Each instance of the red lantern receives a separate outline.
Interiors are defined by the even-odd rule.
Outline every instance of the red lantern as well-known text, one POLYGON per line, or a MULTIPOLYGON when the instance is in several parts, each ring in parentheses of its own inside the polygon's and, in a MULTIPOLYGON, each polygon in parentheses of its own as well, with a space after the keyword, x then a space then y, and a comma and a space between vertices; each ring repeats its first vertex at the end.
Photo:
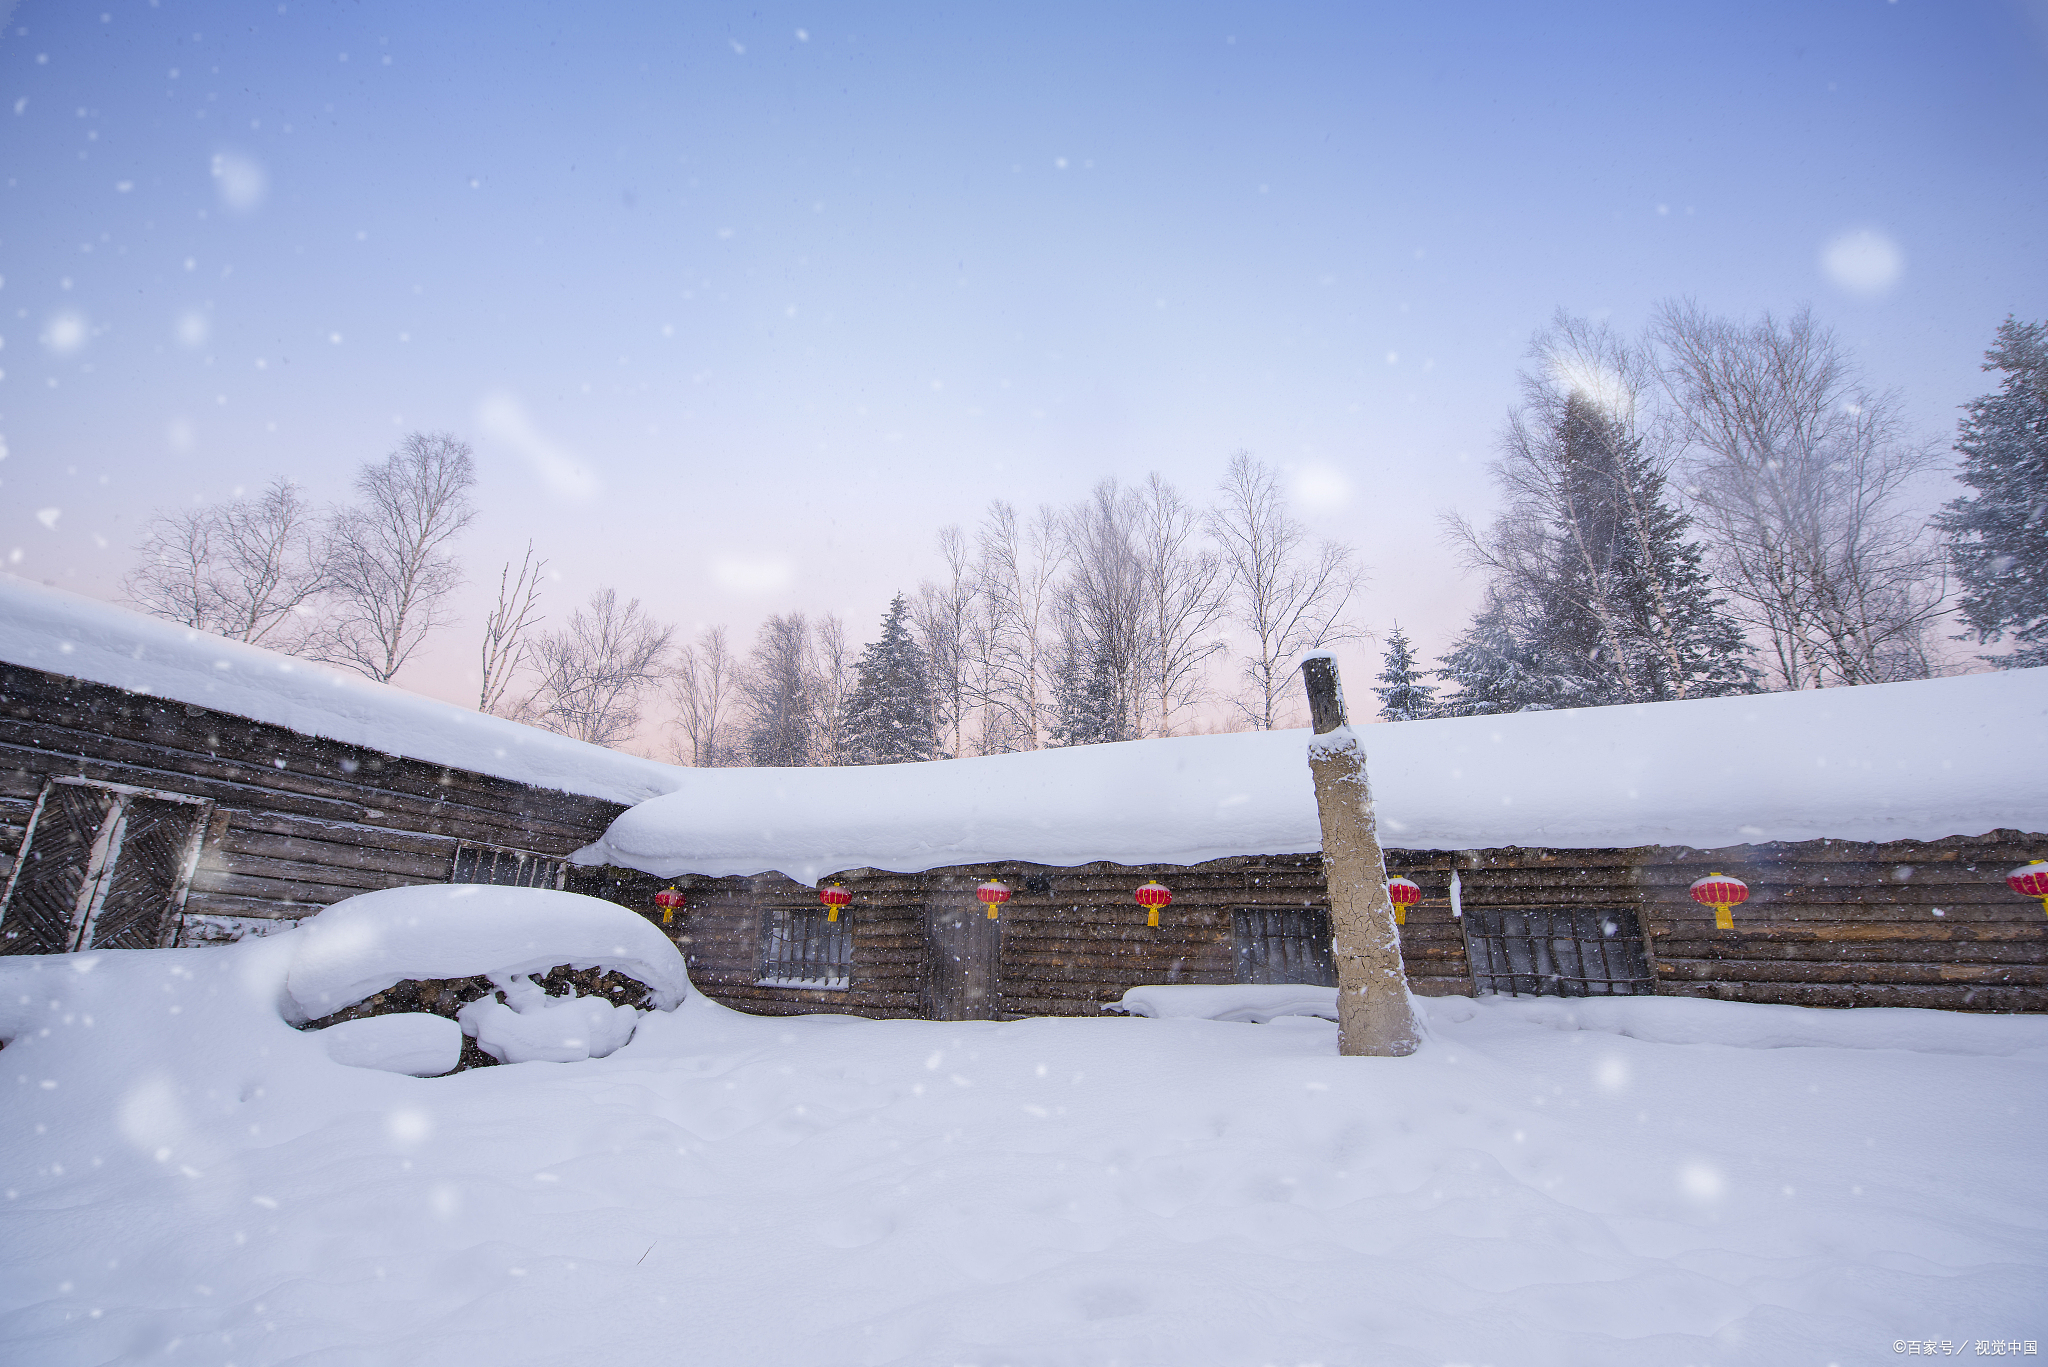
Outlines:
POLYGON ((1714 908, 1717 929, 1733 930, 1732 908, 1745 902, 1750 894, 1747 885, 1740 880, 1717 872, 1695 881, 1690 887, 1690 894, 1697 903, 1714 908))
POLYGON ((1404 877, 1396 876, 1389 879, 1387 886, 1389 897, 1394 907, 1397 925, 1405 925, 1407 910, 1421 898, 1420 886, 1404 877))
POLYGON ((687 905, 685 896, 672 886, 654 895, 652 900, 657 907, 661 908, 663 924, 672 924, 674 911, 687 905))
POLYGON ((999 907, 1011 899, 1012 893, 1010 888, 999 880, 991 879, 977 886, 976 895, 987 907, 987 919, 997 919, 999 907))
POLYGON ((828 921, 837 922, 840 910, 852 902, 852 895, 839 885, 835 884, 820 890, 819 895, 820 902, 828 907, 828 921))
POLYGON ((2048 912, 2048 862, 2038 861, 2010 871, 2006 880, 2013 890, 2021 895, 2042 899, 2044 912, 2048 912))
POLYGON ((1134 893, 1135 900, 1148 911, 1147 926, 1156 928, 1159 924, 1159 909, 1172 903, 1172 894, 1167 887, 1156 880, 1152 880, 1137 888, 1134 893))

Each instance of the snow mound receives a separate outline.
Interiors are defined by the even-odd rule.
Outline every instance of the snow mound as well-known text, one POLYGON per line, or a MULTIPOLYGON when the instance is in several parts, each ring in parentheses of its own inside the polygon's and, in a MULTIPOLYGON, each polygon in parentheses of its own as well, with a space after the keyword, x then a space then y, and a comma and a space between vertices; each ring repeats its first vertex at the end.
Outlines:
POLYGON ((406 979, 444 979, 543 972, 558 965, 615 970, 652 988, 650 1005, 670 1011, 690 993, 686 967, 674 943, 638 914, 604 900, 561 891, 481 885, 426 885, 366 893, 332 905, 286 936, 293 947, 282 1008, 294 1023, 321 1018, 406 979))
MULTIPOLYGON (((1397 849, 1693 847, 1706 850, 1759 842, 1932 840, 2004 829, 2048 831, 2048 765, 2023 759, 2048 755, 2048 670, 2036 669, 1858 687, 1361 726, 1383 843, 1397 849)), ((1306 853, 1321 849, 1321 831, 1306 754, 1310 733, 1301 730, 1143 740, 920 764, 838 768, 679 770, 671 791, 624 812, 576 862, 621 864, 663 877, 780 872, 804 883, 857 867, 906 872, 1015 859, 1054 866, 1192 864, 1233 855, 1306 853)))
POLYGON ((1259 1023, 1285 1016, 1311 1016, 1333 1021, 1338 1019, 1337 988, 1311 985, 1283 984, 1179 985, 1143 985, 1129 989, 1118 1002, 1104 1004, 1103 1011, 1158 1019, 1196 1019, 1259 1023))
POLYGON ((213 709, 347 744, 539 786, 631 804, 673 788, 678 770, 669 765, 596 746, 268 650, 154 618, 120 607, 0 573, 0 661, 213 709))
POLYGON ((507 1064, 534 1061, 571 1062, 606 1056, 630 1041, 640 1015, 634 1008, 595 997, 576 995, 572 986, 567 997, 552 997, 523 974, 492 975, 504 999, 495 994, 464 1005, 457 1013, 461 1031, 476 1038, 480 1049, 507 1064))
POLYGON ((460 1061, 463 1031, 453 1020, 425 1013, 400 1013, 360 1018, 336 1024, 316 1033, 331 1060, 344 1065, 423 1077, 439 1076, 454 1071, 460 1061))

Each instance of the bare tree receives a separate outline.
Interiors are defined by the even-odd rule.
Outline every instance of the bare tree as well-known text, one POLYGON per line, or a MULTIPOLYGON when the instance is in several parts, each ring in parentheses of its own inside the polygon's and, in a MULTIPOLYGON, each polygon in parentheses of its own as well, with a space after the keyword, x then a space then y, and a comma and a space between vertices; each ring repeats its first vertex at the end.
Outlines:
POLYGON ((1365 636, 1365 630, 1346 621, 1343 613, 1365 577, 1348 548, 1326 540, 1310 546, 1305 528, 1287 513, 1276 475, 1246 451, 1234 454, 1221 486, 1222 504, 1209 515, 1209 526, 1228 568, 1236 618, 1250 636, 1251 650, 1242 658, 1246 692, 1232 702, 1257 729, 1272 730, 1279 722, 1280 700, 1302 652, 1365 636))
POLYGON ((1676 428, 1690 455, 1687 492, 1713 546, 1719 573, 1752 629, 1764 638, 1779 681, 1788 688, 1867 683, 1928 674, 1926 635, 1947 604, 1943 555, 1925 533, 1926 523, 1900 507, 1907 484, 1936 464, 1936 449, 1909 436, 1897 396, 1864 387, 1843 344, 1804 309, 1782 323, 1768 315, 1750 326, 1706 316, 1690 303, 1665 305, 1654 324, 1676 428))
POLYGON ((444 623, 445 600, 461 580, 459 565, 445 547, 476 515, 468 493, 476 482, 471 449, 449 433, 413 433, 385 462, 366 466, 355 481, 361 504, 338 513, 332 531, 332 593, 338 615, 320 656, 381 681, 391 680, 430 631, 444 623))
POLYGON ((1043 506, 1027 524, 1005 500, 992 501, 979 533, 976 579, 980 589, 972 652, 974 698, 983 710, 980 742, 984 753, 1038 749, 1044 744, 1052 703, 1051 678, 1054 660, 1050 639, 1055 622, 1056 586, 1066 557, 1066 539, 1057 514, 1043 506))
MULTIPOLYGON (((1066 710, 1073 710, 1077 685, 1090 696, 1081 729, 1091 741, 1131 740, 1142 734, 1146 711, 1144 698, 1153 652, 1146 565, 1137 543, 1144 509, 1141 497, 1111 479, 1099 482, 1089 499, 1068 510, 1062 520, 1065 560, 1070 570, 1057 595, 1061 662, 1069 677, 1062 680, 1066 710)), ((1061 717, 1067 744, 1076 742, 1076 717, 1061 717)))
POLYGON ((845 710, 854 686, 854 654, 841 617, 829 612, 819 620, 812 632, 811 664, 817 708, 810 763, 832 767, 845 762, 845 710))
POLYGON ((638 728, 642 695, 659 680, 673 631, 645 615, 637 598, 620 605, 616 591, 606 586, 593 593, 587 608, 576 610, 562 630, 539 636, 533 652, 540 683, 528 705, 538 726, 597 745, 615 746, 631 738, 638 728))
POLYGON ((161 514, 152 521, 141 549, 141 560, 125 584, 130 600, 152 614, 235 639, 291 651, 302 648, 310 634, 310 602, 327 584, 327 567, 311 508, 295 484, 280 478, 256 498, 234 501, 202 509, 161 514))
POLYGON ((747 755, 752 765, 763 767, 802 767, 812 762, 818 711, 809 626, 802 612, 768 617, 758 633, 756 643, 737 681, 745 722, 747 755))
POLYGON ((502 567, 498 601, 487 620, 480 652, 481 676, 479 711, 499 713, 511 680, 531 655, 528 634, 542 620, 538 611, 540 581, 547 563, 536 558, 530 541, 515 579, 509 561, 502 567))
POLYGON ((950 732, 949 757, 963 755, 970 702, 970 667, 977 588, 969 549, 958 526, 947 526, 938 533, 939 548, 946 563, 947 577, 943 582, 923 581, 911 608, 914 632, 929 664, 936 731, 942 738, 950 732))
POLYGON ((1206 693, 1208 661, 1228 647, 1215 634, 1227 607, 1229 580, 1222 557, 1193 543, 1202 515, 1155 471, 1139 494, 1141 507, 1138 546, 1145 574, 1145 597, 1152 647, 1148 705, 1156 705, 1156 735, 1174 735, 1177 713, 1198 703, 1206 693))
POLYGON ((685 744, 672 746, 672 756, 695 767, 711 767, 731 763, 736 759, 726 728, 734 703, 736 662, 729 649, 725 626, 706 627, 693 643, 680 650, 672 692, 677 712, 675 725, 685 744))

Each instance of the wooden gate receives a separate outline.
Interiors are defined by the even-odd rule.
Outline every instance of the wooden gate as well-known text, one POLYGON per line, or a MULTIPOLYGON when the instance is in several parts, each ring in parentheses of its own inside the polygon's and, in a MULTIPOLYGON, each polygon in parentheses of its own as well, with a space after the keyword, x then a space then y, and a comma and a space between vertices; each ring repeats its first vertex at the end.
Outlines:
POLYGON ((188 796, 59 778, 47 781, 32 812, 6 890, 0 894, 0 954, 59 953, 91 948, 150 948, 165 943, 170 917, 182 902, 198 853, 208 802, 188 796))
POLYGON ((928 1020, 978 1020, 995 1018, 1000 950, 1000 921, 988 919, 984 907, 967 892, 934 891, 926 903, 925 920, 928 954, 924 1008, 928 1020))

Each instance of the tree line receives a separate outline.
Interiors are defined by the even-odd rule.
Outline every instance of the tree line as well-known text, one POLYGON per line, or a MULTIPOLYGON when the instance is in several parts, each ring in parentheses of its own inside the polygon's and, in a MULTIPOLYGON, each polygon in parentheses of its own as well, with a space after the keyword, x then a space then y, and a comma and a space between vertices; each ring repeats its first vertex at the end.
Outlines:
MULTIPOLYGON (((1669 303, 1640 338, 1561 314, 1535 340, 1491 470, 1502 508, 1484 528, 1448 514, 1444 532, 1486 584, 1480 608, 1432 669, 1395 623, 1374 692, 1391 721, 1924 678, 1936 668, 1941 625, 1960 622, 1979 644, 2014 640, 1995 666, 2048 664, 2048 326, 2006 320, 1984 362, 2003 386, 1969 404, 1956 448, 1965 493, 1928 518, 1909 507, 1911 481, 1939 467, 1941 448, 1908 432, 1898 397, 1864 384, 1843 344, 1805 313, 1741 324, 1669 303)), ((774 614, 743 647, 716 625, 687 640, 608 586, 549 629, 541 607, 546 563, 531 547, 505 566, 478 644, 479 707, 604 746, 632 739, 651 700, 671 704, 672 758, 695 766, 871 764, 1174 735, 1218 705, 1241 727, 1269 729, 1291 719, 1291 673, 1301 652, 1366 637, 1351 609, 1365 574, 1350 546, 1314 538, 1289 511, 1275 470, 1240 451, 1204 505, 1155 474, 1135 487, 1107 478, 1075 504, 1024 511, 999 498, 975 525, 938 533, 939 575, 893 597, 874 640, 857 648, 838 615, 774 614)), ((307 656, 389 682, 448 615, 462 572, 449 543, 475 519, 473 453, 450 433, 416 433, 356 475, 353 502, 321 511, 286 480, 251 498, 161 514, 150 524, 126 592, 139 607, 188 626, 307 656)))
MULTIPOLYGON (((602 745, 619 745, 639 732, 644 706, 664 693, 674 709, 672 757, 687 764, 773 766, 897 762, 1169 735, 1187 728, 1195 710, 1219 701, 1253 728, 1283 723, 1291 665, 1300 652, 1365 636, 1348 611, 1364 577, 1351 548, 1313 537, 1288 511, 1277 473, 1248 453, 1235 455, 1210 505, 1198 506, 1157 473, 1135 488, 1109 478, 1074 505, 1023 511, 996 499, 974 528, 945 527, 936 538, 943 574, 894 597, 874 642, 856 650, 839 615, 773 614, 743 651, 720 625, 678 644, 674 630, 607 586, 549 630, 541 607, 546 565, 530 544, 520 563, 505 563, 478 645, 479 708, 602 745), (1211 687, 1231 627, 1243 648, 1235 690, 1211 687)), ((473 453, 450 433, 417 433, 357 474, 354 503, 320 512, 282 479, 257 497, 160 514, 150 525, 126 592, 143 609, 195 628, 332 663, 388 682, 447 618, 447 600, 462 576, 447 543, 475 519, 473 453)))
POLYGON ((1303 651, 1363 636, 1348 611, 1364 577, 1351 548, 1312 537, 1288 511, 1276 472, 1248 452, 1232 457, 1213 504, 1197 506, 1156 472, 1135 488, 1109 478, 1071 507, 1043 506, 1028 514, 996 499, 974 528, 947 527, 936 538, 944 573, 891 600, 876 639, 855 653, 838 616, 772 615, 742 658, 723 627, 711 627, 680 649, 672 678, 679 760, 698 765, 868 764, 1005 752, 1175 734, 1206 704, 1222 703, 1245 725, 1268 729, 1285 721, 1291 663, 1303 651), (1227 628, 1241 646, 1236 689, 1213 690, 1214 667, 1228 653, 1227 628))
POLYGON ((1965 457, 1957 476, 1971 490, 1929 518, 1910 507, 1911 482, 1940 468, 1946 453, 1908 430, 1898 395, 1867 386, 1843 343, 1806 312, 1744 324, 1670 302, 1639 339, 1561 313, 1536 339, 1491 470, 1503 511, 1483 530, 1452 514, 1445 531, 1487 583, 1481 609, 1432 670, 1423 668, 1396 626, 1375 688, 1387 719, 1484 714, 1927 678, 1937 668, 1941 628, 1957 612, 1979 645, 2013 635, 2017 649, 1984 659, 1997 668, 2048 663, 2048 384, 2043 325, 2006 320, 1984 366, 2005 376, 2001 392, 1971 402, 1955 449, 1965 457))

